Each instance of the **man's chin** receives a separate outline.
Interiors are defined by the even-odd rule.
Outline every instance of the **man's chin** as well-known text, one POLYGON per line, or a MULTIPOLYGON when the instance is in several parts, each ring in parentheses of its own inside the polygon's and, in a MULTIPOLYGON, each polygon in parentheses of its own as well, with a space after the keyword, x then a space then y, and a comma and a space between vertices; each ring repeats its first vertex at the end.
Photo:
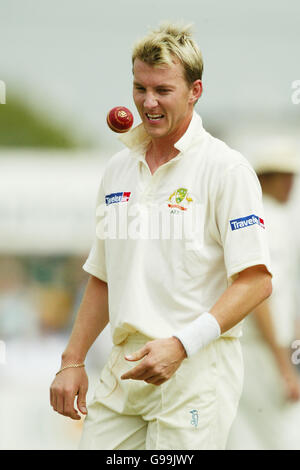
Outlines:
POLYGON ((164 137, 168 134, 167 130, 159 128, 155 128, 148 126, 144 126, 147 133, 150 137, 156 138, 160 138, 164 137))

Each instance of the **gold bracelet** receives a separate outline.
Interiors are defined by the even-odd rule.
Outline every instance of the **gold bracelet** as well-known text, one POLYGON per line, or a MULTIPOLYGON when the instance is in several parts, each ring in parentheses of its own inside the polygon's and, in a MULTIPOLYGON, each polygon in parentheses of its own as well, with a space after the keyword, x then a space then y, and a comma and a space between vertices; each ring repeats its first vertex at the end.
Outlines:
POLYGON ((79 364, 70 364, 63 367, 55 374, 57 375, 64 370, 68 368, 76 368, 83 367, 86 365, 83 363, 79 364))

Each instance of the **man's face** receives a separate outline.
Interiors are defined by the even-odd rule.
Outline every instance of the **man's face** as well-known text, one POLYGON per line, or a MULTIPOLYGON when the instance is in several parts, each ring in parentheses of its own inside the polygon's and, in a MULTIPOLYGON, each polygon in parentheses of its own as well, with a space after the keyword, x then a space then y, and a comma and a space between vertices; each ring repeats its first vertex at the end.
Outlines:
POLYGON ((139 59, 135 59, 133 70, 134 74, 133 93, 133 98, 138 111, 147 132, 152 139, 174 138, 174 142, 182 136, 187 128, 191 118, 194 104, 201 94, 202 88, 201 80, 197 80, 190 88, 184 77, 184 70, 183 66, 179 61, 166 66, 154 67, 147 64, 139 59))

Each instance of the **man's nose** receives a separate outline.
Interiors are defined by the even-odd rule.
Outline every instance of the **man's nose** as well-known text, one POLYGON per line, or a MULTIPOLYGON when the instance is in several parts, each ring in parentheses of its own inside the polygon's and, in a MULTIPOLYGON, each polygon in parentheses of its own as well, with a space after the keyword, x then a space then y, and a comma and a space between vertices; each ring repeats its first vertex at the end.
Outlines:
POLYGON ((157 99, 155 95, 153 93, 149 92, 148 92, 145 97, 144 103, 144 107, 147 109, 149 109, 153 108, 157 106, 157 99))

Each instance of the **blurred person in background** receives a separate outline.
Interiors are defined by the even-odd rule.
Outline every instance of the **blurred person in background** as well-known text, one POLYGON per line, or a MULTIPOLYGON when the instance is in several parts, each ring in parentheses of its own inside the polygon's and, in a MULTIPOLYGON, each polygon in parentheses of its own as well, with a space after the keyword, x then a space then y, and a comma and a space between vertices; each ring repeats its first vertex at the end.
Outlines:
POLYGON ((285 449, 300 449, 300 436, 296 434, 300 424, 300 410, 299 406, 300 390, 299 374, 292 362, 291 344, 297 338, 296 325, 297 321, 296 284, 298 277, 298 268, 299 256, 293 221, 288 206, 295 175, 300 170, 296 151, 290 144, 277 142, 267 149, 263 147, 256 155, 254 167, 261 183, 273 273, 273 294, 255 309, 245 322, 242 343, 245 367, 244 387, 237 414, 229 438, 228 449, 274 450, 285 449))

